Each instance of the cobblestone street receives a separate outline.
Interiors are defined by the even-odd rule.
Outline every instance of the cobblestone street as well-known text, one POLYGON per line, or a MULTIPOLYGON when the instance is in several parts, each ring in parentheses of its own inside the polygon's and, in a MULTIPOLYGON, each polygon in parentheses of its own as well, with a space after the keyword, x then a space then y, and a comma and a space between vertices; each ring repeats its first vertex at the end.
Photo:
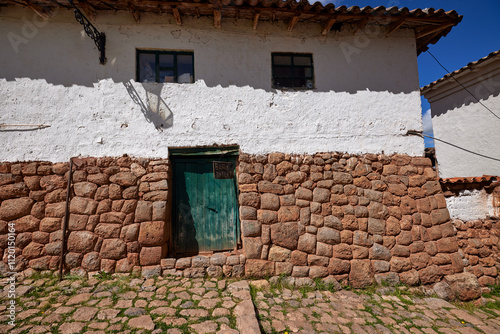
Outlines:
POLYGON ((0 333, 58 333, 62 334, 79 333, 95 334, 108 333, 216 333, 224 334, 281 333, 444 333, 500 333, 500 298, 496 296, 481 299, 483 305, 463 304, 452 304, 438 298, 425 296, 420 289, 382 287, 356 291, 347 289, 336 291, 341 286, 311 279, 274 278, 259 281, 192 278, 170 276, 145 279, 129 276, 115 276, 100 274, 90 279, 67 277, 61 282, 52 274, 46 273, 17 281, 16 318, 14 327, 8 325, 9 316, 6 278, 1 282, 5 287, 0 300, 1 323, 0 333))

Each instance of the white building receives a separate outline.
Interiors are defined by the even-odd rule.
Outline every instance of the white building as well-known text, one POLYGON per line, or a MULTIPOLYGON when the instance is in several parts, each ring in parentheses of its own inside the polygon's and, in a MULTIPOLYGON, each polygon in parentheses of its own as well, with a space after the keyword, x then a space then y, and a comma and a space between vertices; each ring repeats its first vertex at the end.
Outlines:
POLYGON ((440 177, 444 179, 445 184, 455 184, 455 195, 447 198, 448 206, 452 217, 464 220, 482 219, 491 216, 498 216, 498 206, 495 202, 492 183, 496 179, 488 176, 500 176, 500 133, 498 129, 500 125, 500 51, 495 51, 485 57, 467 65, 422 88, 422 94, 430 101, 434 136, 439 139, 435 141, 437 165, 440 177), (458 191, 458 184, 464 184, 463 190, 458 191), (454 144, 459 147, 452 146, 446 143, 454 144), (486 185, 489 190, 482 187, 486 185))
POLYGON ((409 130, 422 131, 417 64, 417 55, 450 31, 462 18, 455 12, 387 8, 364 8, 276 1, 235 2, 183 1, 175 5, 154 1, 130 6, 120 0, 111 5, 102 1, 87 1, 76 5, 90 18, 97 29, 106 35, 105 65, 99 64, 99 51, 77 21, 67 1, 35 1, 28 6, 4 5, 0 13, 0 30, 5 36, 0 43, 0 122, 2 126, 0 156, 3 161, 30 160, 67 161, 70 156, 119 156, 125 153, 137 157, 167 157, 168 148, 220 144, 238 144, 243 152, 252 154, 273 152, 306 153, 333 151, 352 153, 403 153, 414 156, 423 156, 424 146, 422 138, 406 135, 409 130), (176 65, 168 70, 147 68, 146 64, 155 65, 156 57, 178 57, 176 65), (278 67, 293 60, 302 64, 294 69, 286 66, 278 67), (295 84, 285 77, 288 71, 296 71, 295 84), (174 76, 173 69, 184 73, 174 76), (169 82, 157 84, 150 80, 169 82))

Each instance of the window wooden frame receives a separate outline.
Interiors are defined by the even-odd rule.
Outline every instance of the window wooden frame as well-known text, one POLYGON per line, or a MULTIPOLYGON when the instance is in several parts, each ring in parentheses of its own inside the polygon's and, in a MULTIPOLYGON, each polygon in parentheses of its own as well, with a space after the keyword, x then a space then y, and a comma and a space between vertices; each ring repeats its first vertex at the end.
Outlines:
POLYGON ((272 62, 272 82, 273 88, 280 89, 306 90, 310 90, 315 88, 314 79, 314 67, 313 58, 312 54, 308 53, 294 53, 274 52, 271 54, 272 62), (290 57, 290 65, 282 65, 276 64, 275 59, 276 56, 281 57, 290 57), (293 75, 289 76, 278 75, 276 70, 280 68, 290 68, 293 75), (301 65, 295 64, 294 59, 299 58, 303 58, 305 57, 310 59, 310 65, 301 65), (303 75, 298 75, 294 74, 295 69, 306 69, 310 68, 311 72, 310 76, 303 75), (304 80, 307 82, 309 79, 312 85, 308 86, 298 86, 293 83, 297 80, 304 80), (278 79, 284 79, 291 80, 292 84, 285 86, 278 83, 278 79))
POLYGON ((150 50, 136 49, 136 78, 137 82, 141 82, 140 80, 141 76, 140 69, 140 55, 145 54, 151 54, 155 55, 155 82, 160 83, 160 71, 173 71, 174 75, 174 83, 178 83, 178 66, 177 57, 180 55, 187 55, 192 57, 192 66, 191 70, 192 74, 192 84, 195 80, 194 63, 194 51, 182 51, 160 50, 150 50), (173 66, 169 67, 161 67, 159 59, 161 55, 173 55, 173 66))

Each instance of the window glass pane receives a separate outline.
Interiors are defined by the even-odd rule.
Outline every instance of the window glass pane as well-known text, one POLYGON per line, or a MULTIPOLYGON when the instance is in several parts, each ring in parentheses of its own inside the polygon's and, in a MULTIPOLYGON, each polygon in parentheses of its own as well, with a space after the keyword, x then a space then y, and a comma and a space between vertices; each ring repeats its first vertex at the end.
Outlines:
POLYGON ((172 70, 163 70, 159 72, 159 81, 163 83, 163 82, 167 83, 171 83, 175 82, 174 73, 174 71, 172 70))
POLYGON ((155 54, 144 53, 140 53, 142 54, 139 54, 139 81, 142 82, 155 82, 156 80, 155 69, 155 54))
POLYGON ((172 54, 160 54, 159 57, 160 67, 174 67, 174 55, 172 54))
POLYGON ((177 64, 178 82, 181 83, 192 83, 194 79, 193 76, 193 56, 191 55, 178 55, 177 58, 177 64))
POLYGON ((293 80, 291 79, 290 79, 279 78, 275 79, 275 85, 278 87, 289 88, 293 87, 293 80))
POLYGON ((290 67, 276 67, 274 70, 274 75, 277 77, 292 77, 292 68, 290 67))
POLYGON ((307 76, 305 74, 305 68, 297 67, 295 67, 293 73, 294 71, 294 76, 295 78, 300 77, 298 78, 303 77, 307 76))
POLYGON ((294 79, 293 82, 293 87, 296 88, 309 88, 306 85, 306 80, 304 79, 294 79))
POLYGON ((311 57, 307 56, 294 56, 294 65, 311 65, 311 57))
POLYGON ((274 55, 274 64, 277 65, 291 65, 291 56, 274 55))

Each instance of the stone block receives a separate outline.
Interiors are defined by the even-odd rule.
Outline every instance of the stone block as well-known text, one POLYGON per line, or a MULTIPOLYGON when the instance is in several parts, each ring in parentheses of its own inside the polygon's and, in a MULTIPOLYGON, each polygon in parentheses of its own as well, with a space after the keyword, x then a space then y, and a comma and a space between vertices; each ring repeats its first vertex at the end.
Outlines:
POLYGON ((127 248, 126 244, 123 240, 117 239, 105 239, 102 244, 100 252, 101 258, 106 259, 110 259, 117 260, 125 257, 127 253, 127 248))
POLYGON ((315 254, 316 252, 316 244, 317 240, 315 235, 307 233, 302 235, 298 238, 298 242, 297 249, 300 251, 311 254, 315 254))
POLYGON ((337 275, 348 274, 350 271, 350 261, 336 258, 330 258, 329 263, 328 268, 327 268, 330 275, 337 275))
POLYGON ((300 208, 296 206, 287 206, 285 207, 281 207, 278 211, 278 221, 283 223, 290 222, 294 222, 299 221, 300 217, 300 208))
POLYGON ((261 257, 262 248, 263 244, 262 243, 261 238, 253 238, 245 237, 247 238, 243 238, 243 248, 246 258, 251 259, 260 259, 261 257))
POLYGON ((143 246, 159 246, 163 244, 166 240, 165 233, 166 235, 166 223, 163 221, 154 221, 150 222, 141 222, 140 227, 138 239, 139 243, 143 246))
POLYGON ((280 203, 279 196, 275 194, 269 193, 265 193, 261 195, 261 202, 260 207, 261 209, 277 211, 280 207, 280 203))
POLYGON ((139 259, 140 263, 141 266, 158 265, 160 264, 160 260, 166 255, 166 248, 162 246, 158 246, 154 247, 142 247, 140 253, 139 259))
POLYGON ((259 208, 260 204, 260 197, 258 193, 241 193, 239 197, 239 202, 241 206, 246 206, 253 207, 257 209, 259 208))
POLYGON ((351 266, 349 274, 349 282, 352 287, 357 288, 363 288, 368 286, 372 284, 374 277, 374 273, 372 265, 370 260, 355 260, 357 259, 351 261, 351 266))
POLYGON ((322 227, 318 229, 317 236, 317 241, 320 242, 332 245, 337 244, 341 242, 340 233, 340 232, 334 229, 327 227, 322 227))
POLYGON ((255 208, 246 206, 240 206, 240 219, 243 220, 256 220, 257 218, 257 211, 255 208))
POLYGON ((298 241, 299 237, 298 224, 294 222, 290 222, 286 223, 276 224, 271 225, 271 243, 293 250, 297 248, 298 241))
POLYGON ((245 237, 256 237, 261 236, 261 234, 262 226, 260 222, 256 220, 243 220, 241 221, 241 225, 242 235, 245 237))
POLYGON ((75 214, 90 215, 95 214, 98 204, 98 202, 92 199, 83 197, 75 197, 71 199, 70 206, 70 212, 75 214))
POLYGON ((273 276, 274 272, 274 262, 270 261, 254 259, 248 259, 245 264, 245 275, 249 277, 261 278, 265 277, 269 277, 273 276))
POLYGON ((333 255, 331 255, 335 258, 349 260, 353 259, 351 247, 346 244, 342 243, 340 244, 335 245, 332 247, 333 255))
MULTIPOLYGON (((282 184, 274 183, 264 180, 263 181, 259 181, 258 186, 258 191, 262 193, 270 193, 280 195, 284 193, 284 188, 282 184)), ((275 179, 282 178, 280 177, 279 177, 275 179)))
POLYGON ((81 253, 85 254, 93 251, 95 246, 97 242, 97 236, 92 233, 88 231, 72 231, 69 236, 67 242, 68 251, 77 253, 81 253))
POLYGON ((274 224, 278 222, 278 214, 276 211, 264 210, 258 210, 257 213, 257 218, 260 223, 264 225, 269 225, 274 224))
POLYGON ((18 198, 16 199, 8 199, 1 202, 0 209, 0 219, 2 220, 9 221, 23 217, 29 215, 34 202, 31 198, 18 198))
POLYGON ((292 252, 291 250, 278 246, 273 245, 270 249, 269 252, 268 259, 271 261, 282 262, 286 262, 290 261, 292 252))

